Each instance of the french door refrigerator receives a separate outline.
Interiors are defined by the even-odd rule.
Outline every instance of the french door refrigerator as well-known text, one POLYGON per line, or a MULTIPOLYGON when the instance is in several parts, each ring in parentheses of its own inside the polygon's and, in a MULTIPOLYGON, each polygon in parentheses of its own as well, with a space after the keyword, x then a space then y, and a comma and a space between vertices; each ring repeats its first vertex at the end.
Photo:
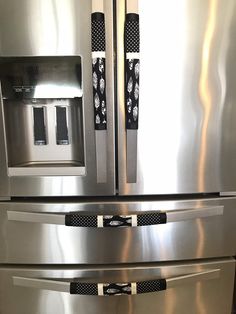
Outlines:
POLYGON ((1 83, 0 130, 0 314, 15 314, 133 313, 194 314, 230 314, 234 284, 236 241, 236 174, 234 170, 236 157, 235 65, 236 5, 235 0, 138 0, 0 0, 0 77, 1 83))

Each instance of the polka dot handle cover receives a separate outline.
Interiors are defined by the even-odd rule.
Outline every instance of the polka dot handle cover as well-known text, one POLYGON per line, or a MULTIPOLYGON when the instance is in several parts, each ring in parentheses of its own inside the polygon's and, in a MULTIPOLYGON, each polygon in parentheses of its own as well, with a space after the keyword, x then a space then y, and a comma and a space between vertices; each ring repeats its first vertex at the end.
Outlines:
POLYGON ((111 296, 126 295, 132 295, 157 292, 167 290, 167 283, 165 279, 156 279, 158 280, 145 281, 133 283, 88 283, 74 282, 70 283, 70 294, 85 295, 111 296))
POLYGON ((126 84, 125 95, 126 124, 126 129, 137 130, 138 128, 139 102, 139 78, 140 62, 139 58, 140 44, 139 17, 139 15, 135 13, 126 14, 125 33, 125 51, 126 55, 125 66, 125 73, 126 77, 125 80, 126 84))
POLYGON ((73 227, 85 227, 96 228, 100 227, 109 228, 129 227, 148 226, 163 224, 167 224, 167 214, 158 212, 159 213, 149 213, 138 215, 106 215, 102 216, 90 215, 92 216, 87 215, 83 215, 76 213, 70 213, 65 216, 65 225, 73 227))
POLYGON ((107 129, 106 90, 106 63, 105 52, 106 48, 105 29, 105 20, 104 13, 100 12, 93 12, 92 15, 92 68, 93 94, 94 114, 94 118, 95 130, 105 130, 107 129))

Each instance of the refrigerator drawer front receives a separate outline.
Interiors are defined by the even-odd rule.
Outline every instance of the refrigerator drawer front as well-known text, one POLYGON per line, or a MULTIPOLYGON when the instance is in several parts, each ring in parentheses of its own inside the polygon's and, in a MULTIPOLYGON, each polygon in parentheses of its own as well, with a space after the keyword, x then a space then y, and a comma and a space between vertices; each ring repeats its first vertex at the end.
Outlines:
POLYGON ((33 268, 0 268, 0 312, 4 314, 30 314, 34 313, 41 314, 70 314, 81 313, 85 314, 94 313, 98 314, 111 313, 124 314, 129 313, 142 314, 147 313, 152 314, 157 313, 168 314, 172 313, 179 314, 197 314, 201 313, 214 314, 231 314, 235 265, 234 260, 227 259, 212 262, 179 264, 143 265, 131 265, 127 268, 120 267, 103 269, 99 268, 92 269, 86 268, 33 268))
POLYGON ((125 263, 150 262, 234 256, 236 249, 235 243, 236 233, 235 227, 236 213, 236 198, 221 199, 170 201, 128 202, 127 201, 110 203, 34 203, 0 203, 0 263, 43 264, 92 264, 125 263))

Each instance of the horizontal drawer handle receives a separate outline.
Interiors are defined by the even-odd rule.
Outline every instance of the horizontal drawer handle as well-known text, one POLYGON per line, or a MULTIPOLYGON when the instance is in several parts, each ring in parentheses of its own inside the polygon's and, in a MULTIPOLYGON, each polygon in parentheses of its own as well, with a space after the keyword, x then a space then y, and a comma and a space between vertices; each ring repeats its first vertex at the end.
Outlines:
POLYGON ((14 276, 13 281, 14 285, 24 287, 40 289, 53 291, 66 292, 72 295, 106 296, 130 295, 134 295, 148 293, 152 293, 166 290, 173 287, 182 285, 187 284, 195 283, 199 281, 206 280, 210 280, 219 278, 220 272, 219 268, 218 269, 210 270, 171 278, 167 279, 160 279, 145 281, 136 282, 120 283, 90 283, 78 282, 74 279, 70 282, 55 280, 42 279, 19 277, 14 276))
POLYGON ((207 207, 199 209, 184 210, 163 212, 149 212, 140 214, 122 215, 86 215, 76 212, 71 212, 67 214, 55 214, 41 213, 10 211, 7 212, 9 222, 10 221, 30 222, 37 223, 55 224, 73 227, 107 228, 132 227, 151 226, 173 222, 205 218, 223 215, 224 210, 224 206, 217 206, 213 207, 207 207))

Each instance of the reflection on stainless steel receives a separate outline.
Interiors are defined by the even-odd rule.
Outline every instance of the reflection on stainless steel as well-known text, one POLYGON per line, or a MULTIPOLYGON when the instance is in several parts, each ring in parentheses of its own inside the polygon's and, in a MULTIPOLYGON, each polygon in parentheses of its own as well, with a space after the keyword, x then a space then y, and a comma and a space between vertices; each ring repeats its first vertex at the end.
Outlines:
POLYGON ((163 1, 153 1, 148 6, 144 0, 140 0, 139 4, 141 36, 140 105, 140 120, 138 134, 138 171, 136 184, 127 183, 124 106, 124 79, 123 60, 124 56, 122 39, 123 32, 119 25, 123 23, 124 18, 123 1, 117 1, 118 37, 118 64, 123 66, 118 68, 118 110, 119 130, 118 138, 119 144, 119 190, 121 194, 159 194, 192 193, 234 191, 236 184, 236 173, 231 171, 236 157, 234 130, 234 91, 235 71, 233 63, 233 56, 235 52, 235 47, 231 38, 235 36, 236 4, 234 0, 182 0, 177 3, 171 0, 163 1), (149 36, 150 31, 155 29, 155 36, 149 36))
POLYGON ((0 268, 0 309, 5 314, 19 313, 30 314, 37 309, 37 314, 52 314, 51 309, 59 314, 71 314, 79 312, 84 313, 114 313, 114 310, 117 314, 128 313, 133 309, 131 313, 140 314, 147 313, 154 314, 158 311, 164 314, 170 314, 169 309, 169 304, 173 301, 172 296, 176 301, 174 314, 193 313, 192 309, 199 309, 199 303, 207 314, 215 314, 230 313, 232 297, 233 277, 235 267, 235 263, 233 259, 225 259, 220 261, 183 263, 181 264, 172 263, 168 265, 160 264, 148 264, 144 267, 131 265, 128 267, 99 267, 95 268, 72 266, 74 267, 39 268, 35 267, 30 269, 24 268, 5 267, 0 268), (180 278, 178 286, 172 288, 162 292, 146 294, 134 296, 110 297, 72 296, 67 293, 62 293, 57 291, 41 290, 29 287, 18 286, 14 286, 13 278, 24 278, 35 281, 34 277, 38 280, 38 284, 43 283, 45 278, 47 281, 56 280, 51 284, 58 285, 61 280, 69 282, 71 277, 83 282, 121 282, 121 278, 127 277, 129 282, 135 282, 163 278, 163 273, 167 281, 171 282, 171 278, 176 277, 180 278), (216 270, 220 270, 220 277, 201 281, 201 285, 198 284, 198 280, 193 278, 198 273, 202 273, 202 276, 212 276, 216 270), (183 282, 181 278, 189 278, 191 282, 183 282), (197 286, 200 293, 197 299, 196 292, 197 286))
POLYGON ((202 283, 200 282, 199 281, 196 285, 196 291, 197 307, 197 313, 202 314, 207 314, 207 310, 204 303, 202 301, 202 294, 201 296, 202 290, 202 283))
POLYGON ((35 89, 29 89, 29 85, 21 84, 16 87, 17 92, 21 90, 29 103, 20 106, 18 101, 13 105, 9 105, 9 99, 5 100, 4 110, 1 102, 0 119, 0 160, 0 195, 5 197, 16 196, 62 196, 95 195, 111 195, 115 193, 114 142, 114 80, 113 1, 106 1, 104 7, 106 18, 106 46, 107 108, 107 143, 104 147, 104 155, 107 159, 106 173, 102 172, 102 177, 97 169, 96 158, 95 135, 93 117, 91 63, 91 1, 83 0, 71 0, 53 1, 35 0, 30 2, 26 0, 19 2, 15 0, 4 1, 0 0, 0 55, 2 61, 13 57, 17 60, 37 60, 41 64, 39 81, 35 89), (76 109, 67 115, 73 126, 71 130, 68 120, 69 140, 69 145, 55 145, 55 125, 53 121, 53 113, 48 100, 46 105, 41 103, 47 101, 42 98, 57 98, 70 98, 69 102, 78 102, 76 109), (48 143, 43 147, 30 144, 33 137, 31 126, 32 117, 29 106, 43 105, 47 107, 50 120, 48 124, 48 143), (77 59, 81 56, 82 82, 80 75, 65 75, 67 71, 65 66, 66 60, 77 59), (19 125, 23 139, 19 142, 14 131, 9 137, 9 127, 10 121, 6 122, 7 134, 7 142, 4 137, 5 127, 2 117, 3 110, 10 120, 19 125), (42 60, 57 59, 63 60, 60 64, 65 71, 58 70, 56 65, 51 72, 43 64, 42 60), (40 153, 42 158, 51 161, 51 168, 45 169, 41 163, 42 170, 40 173, 39 164, 32 167, 33 163, 38 163, 40 153), (57 166, 57 160, 53 160, 52 155, 64 163, 71 161, 65 167, 57 166), (72 94, 80 99, 71 100, 72 94), (28 167, 22 167, 23 163, 28 163, 28 167), (81 82, 75 84, 77 79, 81 82), (76 118, 79 123, 74 123, 76 118), (77 132, 78 136, 72 136, 77 132), (5 159, 8 153, 8 160, 5 159), (59 71, 59 75, 54 74, 59 71), (76 168, 73 163, 77 163, 76 168))
POLYGON ((198 175, 199 181, 199 191, 206 191, 205 183, 206 165, 206 159, 208 154, 208 143, 209 123, 213 108, 213 93, 210 86, 211 80, 210 75, 213 43, 215 39, 216 33, 217 16, 218 6, 218 0, 209 0, 209 14, 207 22, 206 29, 203 41, 201 65, 201 72, 199 82, 199 92, 201 101, 203 108, 203 117, 200 149, 199 164, 199 171, 198 175))
POLYGON ((200 257, 204 251, 205 240, 204 233, 204 228, 202 224, 202 222, 199 218, 196 223, 197 223, 198 235, 198 242, 197 255, 199 259, 200 257))
POLYGON ((234 224, 236 212, 235 210, 236 198, 221 198, 223 199, 167 201, 133 202, 122 201, 118 202, 111 202, 75 203, 64 200, 58 203, 48 202, 22 202, 0 203, 0 263, 29 263, 33 264, 44 263, 48 264, 59 263, 87 263, 91 264, 112 263, 124 263, 149 262, 191 259, 198 258, 207 258, 219 256, 233 256, 235 252, 235 244, 231 239, 236 238, 236 232, 234 224), (191 212, 193 219, 174 221, 163 225, 120 228, 101 228, 71 227, 65 226, 65 215, 71 212, 75 212, 84 215, 118 215, 143 214, 157 211, 165 212, 169 215, 178 213, 191 212), (216 210, 216 215, 201 216, 201 212, 204 207, 206 212, 216 210), (221 214, 217 214, 218 209, 224 208, 221 214))

